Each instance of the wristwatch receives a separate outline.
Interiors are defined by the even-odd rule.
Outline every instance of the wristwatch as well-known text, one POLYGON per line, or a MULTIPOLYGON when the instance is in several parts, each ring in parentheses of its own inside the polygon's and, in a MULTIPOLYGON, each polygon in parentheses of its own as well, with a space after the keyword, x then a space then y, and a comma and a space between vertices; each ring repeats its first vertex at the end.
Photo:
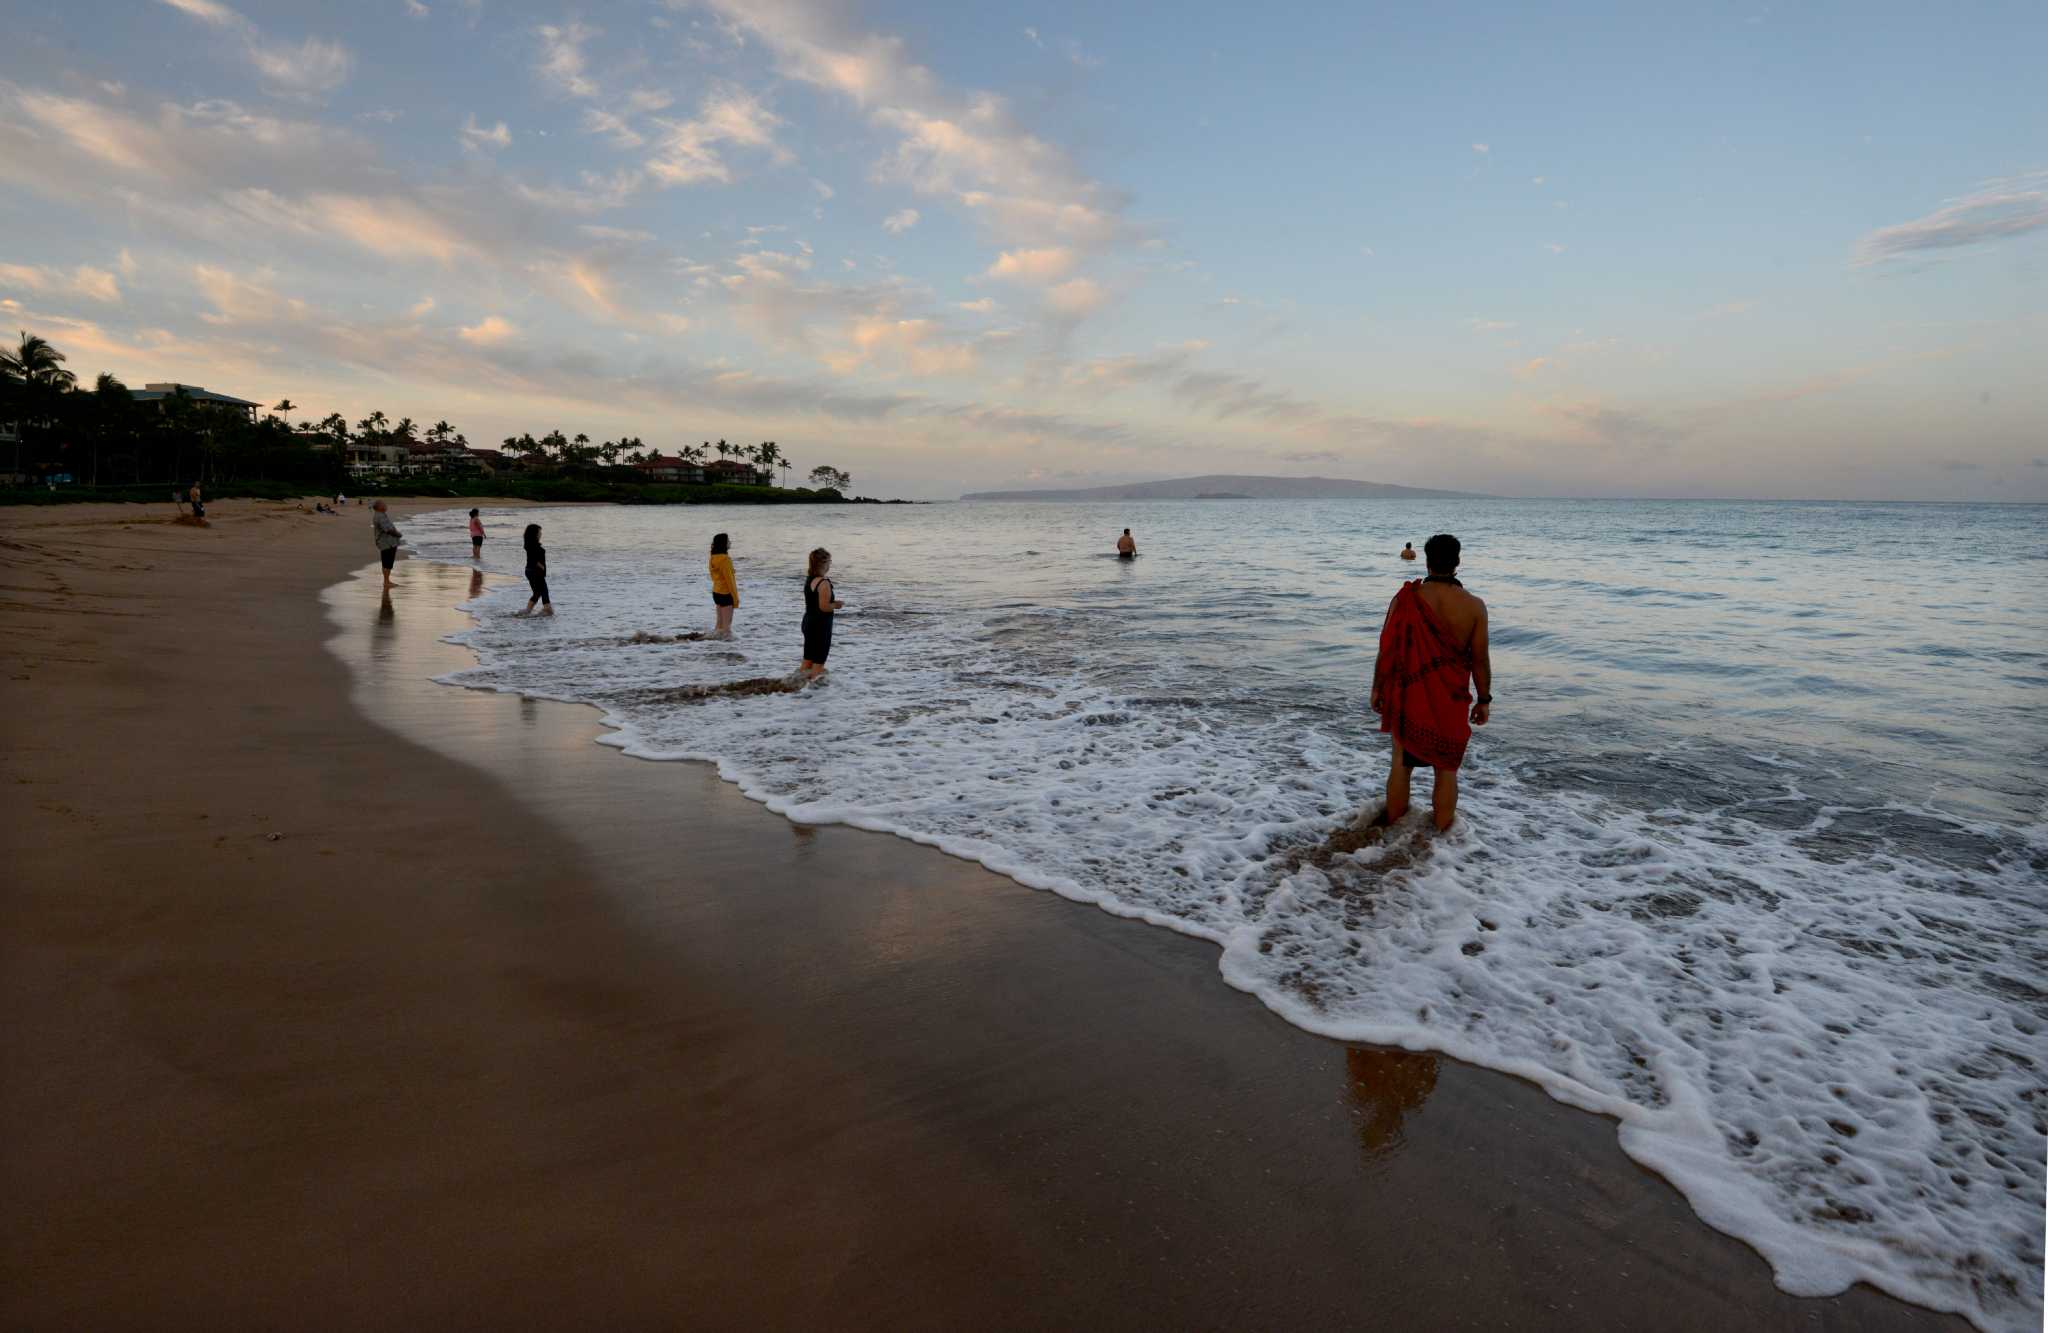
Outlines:
POLYGON ((1490 706, 1494 697, 1490 694, 1482 694, 1477 697, 1476 703, 1481 706, 1490 706))

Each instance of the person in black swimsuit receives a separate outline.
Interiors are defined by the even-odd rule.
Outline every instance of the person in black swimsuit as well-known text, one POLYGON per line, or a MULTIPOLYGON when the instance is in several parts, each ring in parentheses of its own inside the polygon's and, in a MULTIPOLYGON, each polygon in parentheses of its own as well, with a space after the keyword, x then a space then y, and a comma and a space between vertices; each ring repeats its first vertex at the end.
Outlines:
POLYGON ((542 527, 538 524, 528 524, 524 532, 524 544, 526 556, 525 573, 532 591, 527 607, 515 614, 519 616, 531 615, 537 602, 542 608, 541 615, 553 616, 547 580, 546 551, 541 542, 542 527))
POLYGON ((815 680, 825 675, 825 663, 831 649, 834 613, 845 605, 834 599, 833 586, 828 576, 832 559, 829 551, 821 547, 810 552, 805 592, 805 608, 802 621, 803 657, 800 672, 806 679, 815 680))

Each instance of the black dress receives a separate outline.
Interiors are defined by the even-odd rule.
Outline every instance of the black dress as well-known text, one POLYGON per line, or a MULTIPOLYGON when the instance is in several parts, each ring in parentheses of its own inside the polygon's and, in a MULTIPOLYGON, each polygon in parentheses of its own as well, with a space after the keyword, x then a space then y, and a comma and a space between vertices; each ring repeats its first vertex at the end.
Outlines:
POLYGON ((546 577, 546 552, 543 545, 536 543, 526 548, 526 562, 525 573, 534 597, 539 599, 543 604, 551 605, 546 577))
POLYGON ((817 576, 807 580, 805 595, 805 609, 802 621, 803 660, 820 664, 825 662, 831 650, 834 615, 821 605, 821 587, 827 580, 826 576, 817 576))

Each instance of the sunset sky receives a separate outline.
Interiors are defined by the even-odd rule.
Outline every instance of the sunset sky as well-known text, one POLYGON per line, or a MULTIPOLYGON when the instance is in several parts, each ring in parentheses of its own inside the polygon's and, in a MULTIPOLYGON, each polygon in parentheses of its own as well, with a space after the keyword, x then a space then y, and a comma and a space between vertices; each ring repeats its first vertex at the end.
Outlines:
POLYGON ((2048 99, 2040 91, 2048 6, 1978 5, 1423 6, 779 1, 538 5, 495 0, 131 0, 14 7, 0 49, 0 328, 43 334, 84 378, 175 379, 300 410, 447 419, 481 445, 518 431, 640 435, 651 445, 773 439, 800 464, 849 468, 861 492, 935 498, 1005 485, 1074 486, 1214 472, 1316 474, 1516 494, 2048 499, 2048 99))

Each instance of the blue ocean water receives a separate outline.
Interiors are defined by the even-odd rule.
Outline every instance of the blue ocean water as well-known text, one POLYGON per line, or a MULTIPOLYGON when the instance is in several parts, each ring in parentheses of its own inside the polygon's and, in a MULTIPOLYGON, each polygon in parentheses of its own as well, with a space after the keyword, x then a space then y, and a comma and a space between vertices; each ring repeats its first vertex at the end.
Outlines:
MULTIPOLYGON (((1217 942, 1224 976, 1304 1028, 1442 1052, 1533 1078, 1561 1099, 1617 1117, 1624 1149, 1680 1186, 1706 1220, 1755 1244, 1788 1290, 1819 1295, 1860 1279, 1996 1329, 2039 1326, 2048 1065, 2048 510, 2037 506, 1672 502, 1195 501, 1191 503, 576 509, 488 514, 487 568, 516 577, 519 526, 543 521, 558 617, 522 621, 517 579, 486 596, 461 684, 597 704, 632 755, 712 760, 749 794, 798 821, 844 821, 932 843, 1036 886, 1217 942), (1326 840, 1378 797, 1387 756, 1365 701, 1380 617, 1409 566, 1395 552, 1440 530, 1462 537, 1466 585, 1490 604, 1497 704, 1468 761, 1460 826, 1437 839, 1410 822, 1383 842, 1337 852, 1326 840), (795 695, 705 698, 695 688, 794 668, 805 551, 828 546, 843 601, 829 685, 795 695), (712 623, 704 555, 713 531, 730 532, 743 595, 733 643, 676 640, 712 623), (1135 563, 1108 555, 1125 525, 1141 546, 1135 563)), ((462 514, 408 523, 417 553, 467 563, 462 514)))

